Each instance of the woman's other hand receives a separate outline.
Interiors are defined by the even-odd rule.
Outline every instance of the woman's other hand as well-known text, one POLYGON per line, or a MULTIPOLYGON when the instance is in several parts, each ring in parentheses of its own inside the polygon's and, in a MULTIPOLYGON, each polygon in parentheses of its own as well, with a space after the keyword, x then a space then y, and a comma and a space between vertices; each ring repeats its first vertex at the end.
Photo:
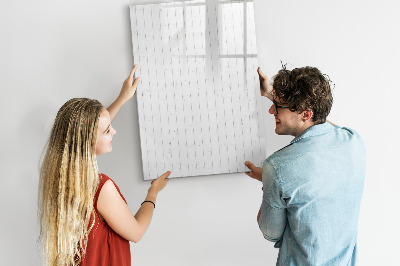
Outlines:
POLYGON ((166 185, 169 179, 167 178, 170 174, 172 172, 168 171, 156 179, 151 182, 151 187, 149 188, 149 192, 152 192, 157 193, 163 189, 166 185))

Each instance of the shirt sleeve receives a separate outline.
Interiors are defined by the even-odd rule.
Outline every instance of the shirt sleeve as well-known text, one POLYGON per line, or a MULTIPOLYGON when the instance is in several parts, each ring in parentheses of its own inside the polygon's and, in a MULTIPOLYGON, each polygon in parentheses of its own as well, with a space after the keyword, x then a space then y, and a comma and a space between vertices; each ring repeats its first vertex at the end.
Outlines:
POLYGON ((279 247, 287 221, 286 204, 284 200, 282 200, 282 190, 280 185, 277 179, 277 175, 276 170, 268 159, 263 163, 263 174, 262 178, 263 182, 263 198, 261 206, 261 211, 260 216, 258 221, 259 227, 264 236, 264 238, 270 241, 274 242, 278 242, 279 245, 275 245, 275 247, 279 247))

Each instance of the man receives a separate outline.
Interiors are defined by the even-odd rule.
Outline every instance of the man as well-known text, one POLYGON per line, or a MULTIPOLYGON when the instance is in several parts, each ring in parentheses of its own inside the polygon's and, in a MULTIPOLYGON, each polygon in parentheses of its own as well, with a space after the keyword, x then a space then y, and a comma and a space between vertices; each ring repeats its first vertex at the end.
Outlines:
POLYGON ((356 261, 358 217, 365 174, 365 149, 362 139, 354 130, 338 126, 326 121, 333 102, 329 80, 317 68, 307 67, 288 70, 284 68, 273 78, 273 86, 268 79, 258 68, 261 94, 274 102, 268 111, 275 117, 276 125, 275 132, 279 135, 291 135, 295 137, 290 144, 268 157, 260 168, 247 161, 246 166, 252 171, 247 173, 250 177, 263 182, 263 199, 257 219, 260 229, 267 240, 274 242, 279 251, 277 265, 355 265, 356 261))

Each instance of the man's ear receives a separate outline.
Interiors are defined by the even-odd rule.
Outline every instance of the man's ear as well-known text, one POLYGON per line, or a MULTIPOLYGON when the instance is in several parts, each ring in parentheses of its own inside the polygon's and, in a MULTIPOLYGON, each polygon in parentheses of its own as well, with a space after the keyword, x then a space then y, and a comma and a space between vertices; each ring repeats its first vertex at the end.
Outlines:
POLYGON ((313 113, 311 109, 308 109, 302 112, 302 121, 305 122, 311 119, 313 115, 313 113))

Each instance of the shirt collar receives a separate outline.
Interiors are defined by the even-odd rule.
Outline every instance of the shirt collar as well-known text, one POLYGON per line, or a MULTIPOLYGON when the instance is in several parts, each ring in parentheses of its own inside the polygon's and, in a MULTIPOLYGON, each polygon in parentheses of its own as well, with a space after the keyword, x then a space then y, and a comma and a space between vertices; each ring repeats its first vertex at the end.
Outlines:
POLYGON ((310 137, 321 135, 326 133, 334 128, 334 126, 328 122, 325 122, 325 123, 312 126, 311 127, 307 129, 299 135, 294 138, 290 143, 291 144, 298 141, 298 140, 310 137))

